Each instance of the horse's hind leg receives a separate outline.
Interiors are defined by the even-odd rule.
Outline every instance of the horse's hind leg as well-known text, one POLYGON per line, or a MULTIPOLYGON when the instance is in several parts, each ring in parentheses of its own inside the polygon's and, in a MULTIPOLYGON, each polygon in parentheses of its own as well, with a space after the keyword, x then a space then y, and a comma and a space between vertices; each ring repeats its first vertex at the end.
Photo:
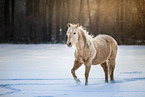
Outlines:
POLYGON ((108 82, 108 67, 106 62, 105 62, 101 64, 102 69, 103 68, 105 75, 105 82, 109 83, 108 82))
POLYGON ((113 81, 114 81, 114 75, 115 63, 115 59, 111 59, 110 61, 109 59, 109 70, 110 80, 113 81))
POLYGON ((78 83, 80 83, 80 81, 77 77, 75 73, 75 71, 83 64, 81 63, 76 60, 74 61, 74 65, 72 69, 71 68, 71 72, 75 81, 78 83))

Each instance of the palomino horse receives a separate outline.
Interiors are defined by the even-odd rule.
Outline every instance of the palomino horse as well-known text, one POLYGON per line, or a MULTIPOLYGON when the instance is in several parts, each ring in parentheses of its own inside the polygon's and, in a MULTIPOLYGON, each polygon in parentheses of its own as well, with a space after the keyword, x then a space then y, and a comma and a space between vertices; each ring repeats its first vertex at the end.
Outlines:
POLYGON ((114 75, 113 75, 115 67, 115 61, 117 53, 118 46, 117 43, 111 36, 107 35, 99 35, 94 38, 90 35, 87 34, 89 33, 85 30, 84 30, 82 26, 79 26, 79 24, 70 24, 69 22, 68 26, 67 35, 68 36, 67 43, 68 47, 72 47, 72 46, 74 43, 76 47, 75 54, 75 59, 73 68, 71 70, 72 76, 73 74, 74 79, 77 83, 81 81, 77 78, 75 72, 83 63, 85 66, 85 85, 89 84, 88 83, 88 78, 91 66, 92 65, 102 64, 101 65, 102 69, 103 68, 105 75, 105 82, 109 83, 108 82, 108 73, 110 76, 110 80, 113 81, 114 79, 114 75))

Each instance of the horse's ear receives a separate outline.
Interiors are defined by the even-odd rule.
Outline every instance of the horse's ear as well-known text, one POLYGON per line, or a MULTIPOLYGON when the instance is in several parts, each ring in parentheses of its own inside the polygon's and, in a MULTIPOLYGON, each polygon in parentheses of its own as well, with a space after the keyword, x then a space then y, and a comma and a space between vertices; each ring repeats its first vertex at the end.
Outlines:
POLYGON ((77 23, 76 26, 77 29, 79 27, 79 23, 77 23))
POLYGON ((68 27, 72 27, 70 26, 73 24, 69 23, 67 25, 68 27))

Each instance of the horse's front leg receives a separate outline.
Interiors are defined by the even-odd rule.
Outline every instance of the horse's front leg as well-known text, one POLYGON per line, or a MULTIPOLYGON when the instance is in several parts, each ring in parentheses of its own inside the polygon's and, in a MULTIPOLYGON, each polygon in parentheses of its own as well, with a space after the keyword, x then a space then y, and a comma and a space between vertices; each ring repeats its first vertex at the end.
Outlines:
POLYGON ((85 64, 85 85, 88 85, 88 79, 91 66, 91 64, 85 64))
POLYGON ((75 73, 75 71, 83 64, 81 63, 76 60, 74 61, 74 65, 72 69, 71 68, 71 72, 75 81, 78 83, 80 83, 80 81, 77 77, 75 73))

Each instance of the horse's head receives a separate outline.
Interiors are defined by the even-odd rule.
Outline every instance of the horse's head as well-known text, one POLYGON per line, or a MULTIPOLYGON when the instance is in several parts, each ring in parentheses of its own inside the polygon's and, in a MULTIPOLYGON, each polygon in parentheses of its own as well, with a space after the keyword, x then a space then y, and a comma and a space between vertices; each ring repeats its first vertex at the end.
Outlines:
POLYGON ((67 43, 68 47, 72 47, 72 45, 78 42, 79 31, 78 26, 79 28, 79 24, 74 24, 68 23, 67 27, 68 26, 67 34, 68 38, 67 39, 67 43))

